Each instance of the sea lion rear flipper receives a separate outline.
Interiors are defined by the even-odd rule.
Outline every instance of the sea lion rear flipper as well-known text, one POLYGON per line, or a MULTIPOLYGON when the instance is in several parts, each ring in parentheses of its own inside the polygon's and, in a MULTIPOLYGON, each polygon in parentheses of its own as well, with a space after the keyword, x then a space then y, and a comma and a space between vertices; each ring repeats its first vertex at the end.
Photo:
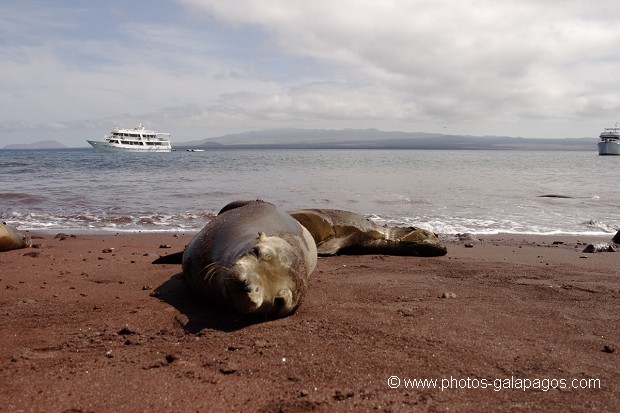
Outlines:
POLYGON ((181 264, 184 252, 185 251, 182 251, 174 253, 168 255, 162 256, 156 259, 151 263, 154 264, 181 264))

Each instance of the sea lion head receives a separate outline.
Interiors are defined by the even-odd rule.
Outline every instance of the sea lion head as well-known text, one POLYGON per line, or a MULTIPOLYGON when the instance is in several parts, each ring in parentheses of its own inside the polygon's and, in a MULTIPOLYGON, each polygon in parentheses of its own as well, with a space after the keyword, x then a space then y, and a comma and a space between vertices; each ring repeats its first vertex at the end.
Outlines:
POLYGON ((298 257, 293 247, 284 239, 276 236, 268 236, 261 232, 252 243, 232 265, 225 267, 215 264, 215 270, 219 272, 216 278, 220 283, 219 287, 225 301, 237 311, 244 314, 259 313, 280 317, 288 315, 294 312, 301 302, 305 288, 305 275, 296 273, 298 257))

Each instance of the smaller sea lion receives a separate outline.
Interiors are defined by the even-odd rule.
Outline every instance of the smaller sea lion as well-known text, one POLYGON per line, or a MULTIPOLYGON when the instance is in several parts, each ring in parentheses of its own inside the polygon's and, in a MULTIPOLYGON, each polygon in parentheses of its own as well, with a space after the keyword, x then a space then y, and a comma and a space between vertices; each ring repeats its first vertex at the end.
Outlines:
POLYGON ((411 227, 395 227, 381 226, 358 214, 347 211, 328 209, 303 209, 289 212, 298 222, 308 230, 316 242, 318 254, 324 256, 342 254, 358 255, 369 254, 378 254, 408 256, 442 256, 447 253, 447 249, 432 232, 422 229, 411 227))
POLYGON ((3 221, 0 225, 0 251, 6 251, 15 249, 19 249, 31 246, 31 241, 30 237, 22 234, 18 232, 16 228, 9 226, 3 221))

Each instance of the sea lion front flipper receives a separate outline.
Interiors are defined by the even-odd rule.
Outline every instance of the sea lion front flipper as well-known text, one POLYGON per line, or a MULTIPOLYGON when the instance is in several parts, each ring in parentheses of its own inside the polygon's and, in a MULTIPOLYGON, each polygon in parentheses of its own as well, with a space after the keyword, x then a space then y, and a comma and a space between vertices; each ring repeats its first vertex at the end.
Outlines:
POLYGON ((385 226, 384 228, 385 234, 385 238, 389 240, 400 240, 404 239, 413 232, 418 229, 414 227, 391 227, 385 226))
POLYGON ((179 252, 178 252, 163 256, 161 256, 153 261, 152 264, 181 264, 184 252, 185 251, 181 251, 179 252))
POLYGON ((334 256, 338 254, 342 247, 342 240, 337 238, 333 238, 318 245, 317 246, 317 252, 318 256, 334 256))
POLYGON ((330 222, 317 210, 298 210, 296 211, 289 211, 289 214, 303 226, 307 229, 315 241, 317 245, 324 243, 331 239, 335 236, 334 230, 330 222))

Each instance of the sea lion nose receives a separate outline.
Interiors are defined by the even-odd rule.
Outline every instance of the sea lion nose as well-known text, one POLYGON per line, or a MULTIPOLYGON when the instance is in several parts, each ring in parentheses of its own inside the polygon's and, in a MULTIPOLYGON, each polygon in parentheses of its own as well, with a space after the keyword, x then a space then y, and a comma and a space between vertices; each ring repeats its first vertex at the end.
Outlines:
POLYGON ((286 299, 283 297, 275 297, 274 302, 274 307, 278 309, 279 309, 285 306, 286 304, 286 299))
POLYGON ((292 298, 292 293, 290 289, 284 289, 280 291, 279 291, 276 297, 274 297, 274 307, 279 309, 287 307, 292 302, 293 296, 292 298))

